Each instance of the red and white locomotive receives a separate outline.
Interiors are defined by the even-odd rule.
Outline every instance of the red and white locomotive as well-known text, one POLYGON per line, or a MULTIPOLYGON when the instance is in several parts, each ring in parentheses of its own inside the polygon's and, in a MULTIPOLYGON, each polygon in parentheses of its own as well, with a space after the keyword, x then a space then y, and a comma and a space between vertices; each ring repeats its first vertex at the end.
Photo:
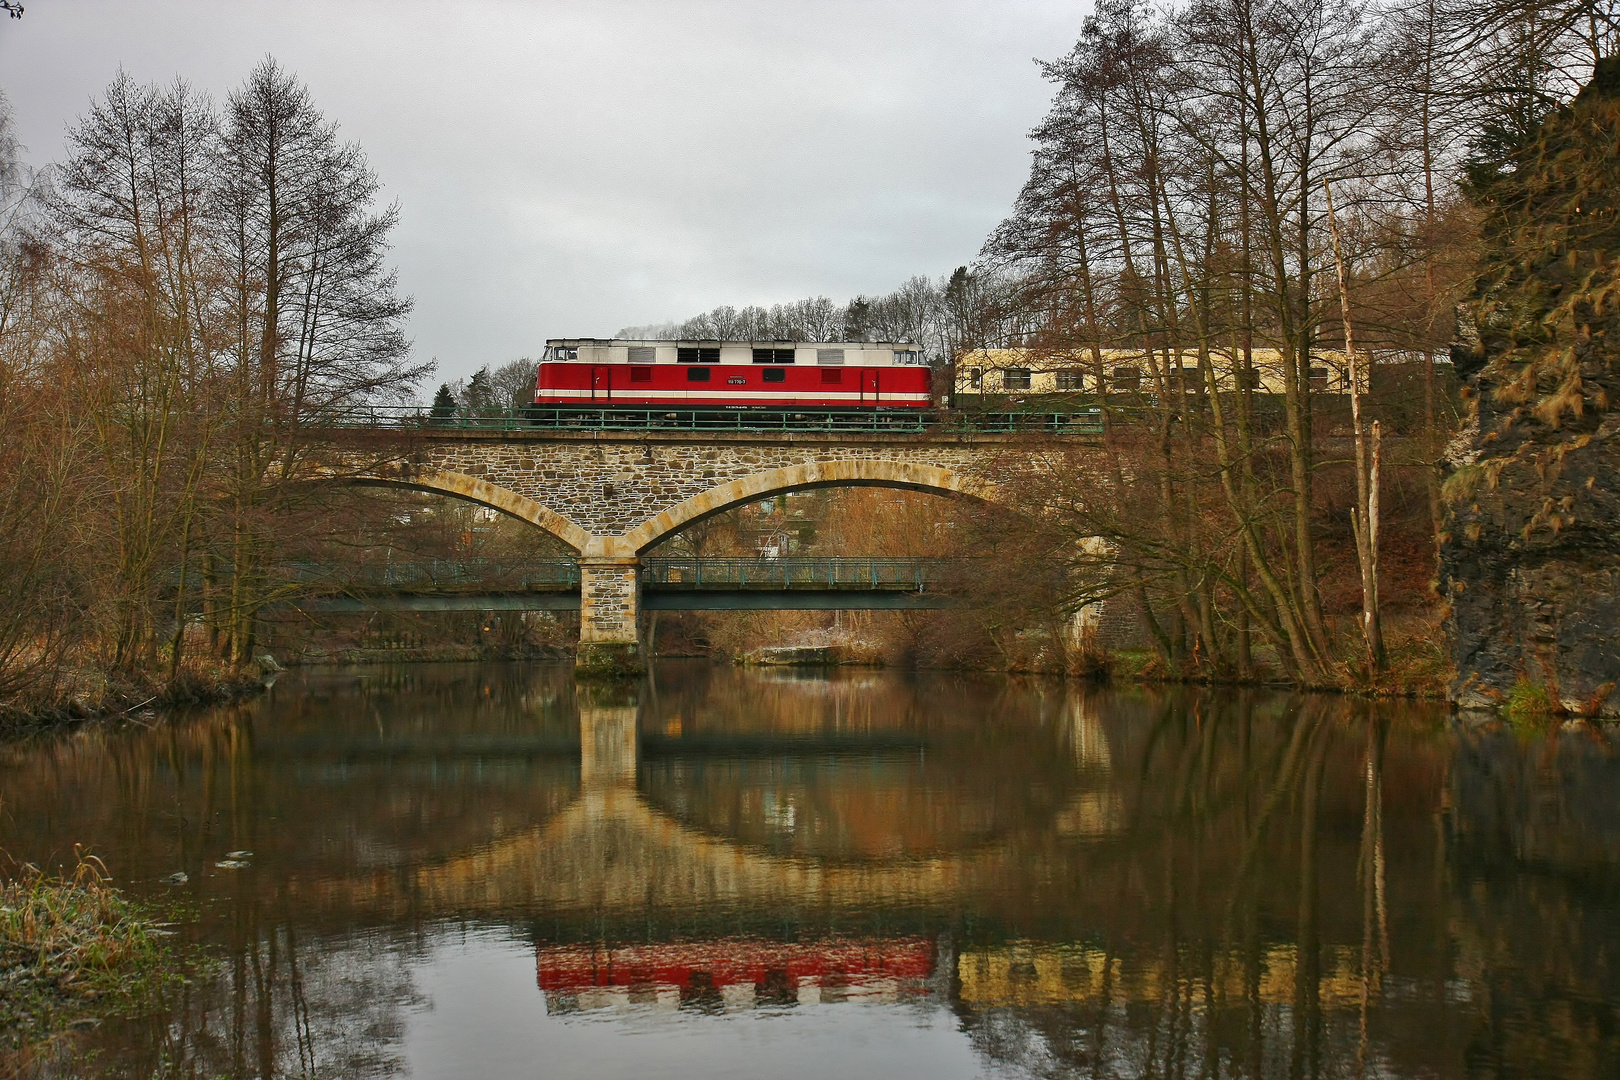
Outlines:
POLYGON ((931 404, 931 372, 916 344, 889 342, 747 342, 583 339, 549 339, 538 372, 534 404, 539 407, 587 410, 661 408, 696 410, 915 411, 927 410, 931 404))

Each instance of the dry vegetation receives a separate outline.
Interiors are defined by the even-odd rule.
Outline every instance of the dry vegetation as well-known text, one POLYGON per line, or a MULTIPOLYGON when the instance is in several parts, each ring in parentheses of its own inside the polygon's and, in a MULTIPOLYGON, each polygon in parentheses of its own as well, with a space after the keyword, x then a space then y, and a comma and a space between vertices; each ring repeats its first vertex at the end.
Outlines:
POLYGON ((70 877, 50 877, 31 866, 21 866, 0 882, 0 1033, 0 1072, 13 1075, 52 1057, 52 1042, 77 1023, 93 1023, 102 1015, 126 1013, 153 1002, 165 983, 180 977, 177 959, 153 913, 129 902, 110 884, 105 867, 93 856, 81 855, 70 877))
POLYGON ((379 184, 358 147, 342 142, 295 79, 267 60, 219 108, 185 84, 141 86, 122 73, 69 131, 67 159, 40 176, 23 169, 0 109, 0 560, 0 710, 13 716, 87 711, 178 693, 204 692, 220 675, 239 676, 254 663, 260 614, 290 592, 285 566, 295 542, 330 528, 329 495, 305 480, 332 463, 317 431, 320 422, 353 406, 400 397, 418 380, 401 327, 409 308, 383 261, 396 211, 376 207, 379 184), (202 612, 203 648, 188 661, 187 614, 202 612))

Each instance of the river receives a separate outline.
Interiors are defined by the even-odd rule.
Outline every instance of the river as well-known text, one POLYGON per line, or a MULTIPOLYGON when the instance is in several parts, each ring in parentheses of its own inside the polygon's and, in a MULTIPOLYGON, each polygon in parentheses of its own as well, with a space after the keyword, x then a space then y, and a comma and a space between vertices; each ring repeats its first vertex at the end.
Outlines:
POLYGON ((666 661, 638 688, 583 690, 564 666, 462 664, 292 671, 259 701, 175 720, 0 746, 0 851, 43 866, 71 862, 75 843, 100 856, 128 893, 181 905, 180 938, 196 947, 194 976, 152 1016, 107 1019, 77 1037, 78 1076, 557 1077, 1582 1077, 1620 1073, 1620 739, 1589 729, 1529 733, 1457 722, 1436 706, 1266 692, 1112 689, 943 673, 761 671, 666 661))

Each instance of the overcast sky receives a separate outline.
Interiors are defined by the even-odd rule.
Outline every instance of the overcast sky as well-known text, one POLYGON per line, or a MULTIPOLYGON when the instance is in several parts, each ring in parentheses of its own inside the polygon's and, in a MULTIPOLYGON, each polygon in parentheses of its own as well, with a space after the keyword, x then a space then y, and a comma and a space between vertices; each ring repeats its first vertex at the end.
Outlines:
POLYGON ((120 0, 28 0, 23 20, 0 20, 0 77, 32 165, 59 159, 65 130, 122 67, 144 82, 184 77, 220 100, 268 52, 308 83, 321 110, 364 148, 401 215, 394 248, 403 290, 417 300, 410 328, 418 356, 438 359, 442 379, 539 351, 546 337, 608 335, 621 327, 680 318, 714 307, 888 291, 915 273, 937 275, 970 260, 1011 204, 1028 168, 1027 132, 1044 113, 1051 94, 1033 61, 1061 56, 1078 36, 1085 0, 881 0, 793 3, 778 0, 535 2, 120 0))

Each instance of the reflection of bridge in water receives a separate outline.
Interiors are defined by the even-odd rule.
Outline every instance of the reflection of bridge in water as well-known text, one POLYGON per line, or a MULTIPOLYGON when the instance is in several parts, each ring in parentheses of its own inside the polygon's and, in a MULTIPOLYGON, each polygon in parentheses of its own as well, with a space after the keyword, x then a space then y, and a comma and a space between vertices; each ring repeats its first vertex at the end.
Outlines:
MULTIPOLYGON (((465 853, 420 866, 381 871, 366 879, 331 880, 292 886, 312 899, 367 909, 376 914, 411 912, 426 916, 510 913, 517 910, 555 915, 627 916, 650 911, 685 913, 717 910, 783 912, 794 909, 849 911, 879 908, 940 909, 994 888, 1021 857, 1005 843, 990 842, 968 851, 887 859, 839 860, 777 854, 685 824, 651 803, 637 785, 640 762, 648 742, 662 754, 683 740, 641 735, 638 704, 580 701, 580 788, 574 800, 548 820, 465 853)), ((1101 837, 1120 825, 1120 807, 1111 790, 1082 789, 1061 808, 1050 825, 1054 834, 1101 837)), ((796 742, 809 754, 891 752, 904 743, 926 753, 926 743, 858 734, 832 737, 822 734, 740 741, 746 751, 755 741, 772 754, 783 754, 796 742)), ((1065 708, 1077 764, 1096 771, 1109 768, 1108 745, 1099 719, 1076 695, 1065 708)), ((716 740, 706 750, 727 753, 733 740, 716 740)))

